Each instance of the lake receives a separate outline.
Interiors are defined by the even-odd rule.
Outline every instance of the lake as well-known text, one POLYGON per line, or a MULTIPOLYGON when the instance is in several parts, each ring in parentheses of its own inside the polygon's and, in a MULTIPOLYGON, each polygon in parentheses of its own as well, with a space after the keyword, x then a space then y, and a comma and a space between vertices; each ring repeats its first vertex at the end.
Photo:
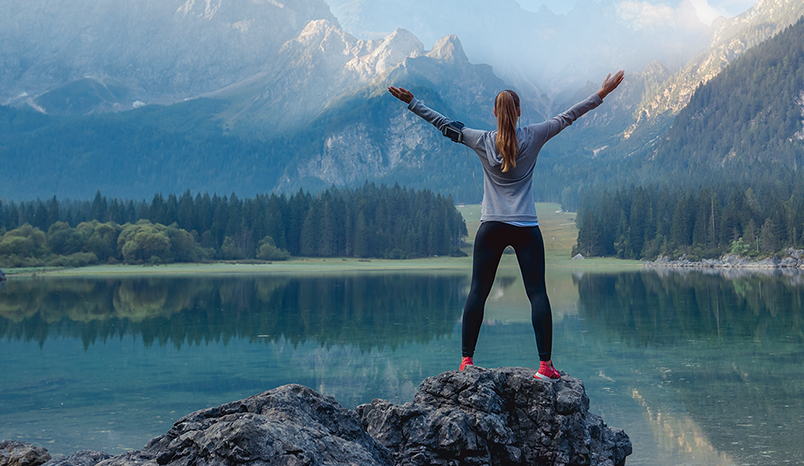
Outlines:
MULTIPOLYGON (((195 410, 236 400, 288 383, 300 383, 332 396, 349 409, 378 397, 401 403, 411 400, 422 379, 457 368, 460 360, 460 317, 470 278, 465 271, 356 273, 147 276, 108 278, 12 277, 0 290, 0 439, 18 439, 46 447, 53 454, 69 454, 85 448, 116 454, 141 447, 150 439, 166 432, 178 418, 195 410)), ((804 277, 796 274, 744 274, 729 276, 717 273, 654 271, 592 273, 560 268, 548 270, 548 286, 554 313, 554 360, 557 367, 583 380, 592 403, 590 410, 628 433, 635 448, 628 465, 804 464, 804 277)), ((485 367, 538 365, 527 300, 513 257, 506 256, 489 300, 474 362, 485 367)))

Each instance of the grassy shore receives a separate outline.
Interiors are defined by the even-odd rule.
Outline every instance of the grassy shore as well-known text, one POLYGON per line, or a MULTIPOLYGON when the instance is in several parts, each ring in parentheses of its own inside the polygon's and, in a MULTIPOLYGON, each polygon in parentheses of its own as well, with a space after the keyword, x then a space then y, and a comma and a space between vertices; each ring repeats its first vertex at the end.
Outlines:
MULTIPOLYGON (((182 274, 290 273, 328 273, 402 271, 423 271, 452 270, 465 272, 471 269, 471 257, 437 257, 403 260, 340 258, 306 258, 294 257, 287 261, 267 263, 248 263, 228 262, 157 265, 101 265, 78 268, 43 268, 3 269, 8 276, 102 276, 125 275, 182 274)), ((641 262, 606 258, 572 260, 570 254, 577 237, 575 214, 561 211, 559 204, 537 203, 537 211, 545 243, 547 268, 561 268, 607 270, 619 270, 641 267, 641 262)), ((471 255, 475 233, 480 223, 480 205, 462 205, 457 208, 465 219, 469 234, 464 252, 471 255)), ((515 255, 505 255, 500 267, 516 267, 515 255)))

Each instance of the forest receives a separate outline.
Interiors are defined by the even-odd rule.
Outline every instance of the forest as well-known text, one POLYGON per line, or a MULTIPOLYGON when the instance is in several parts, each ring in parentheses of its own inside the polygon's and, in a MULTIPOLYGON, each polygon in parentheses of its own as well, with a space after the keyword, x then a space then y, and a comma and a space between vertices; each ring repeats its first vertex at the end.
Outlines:
POLYGON ((742 256, 771 256, 789 247, 800 248, 804 246, 804 186, 800 183, 790 185, 783 183, 757 186, 731 183, 720 185, 713 185, 695 192, 684 189, 653 186, 636 186, 610 191, 604 188, 591 189, 585 193, 577 216, 579 231, 577 243, 572 254, 580 253, 586 256, 613 256, 629 259, 654 259, 660 255, 677 258, 684 254, 690 260, 718 257, 728 252, 742 256))
POLYGON ((0 202, 0 267, 78 266, 100 263, 158 264, 176 262, 201 262, 215 260, 283 260, 293 256, 320 257, 371 257, 396 259, 463 254, 459 249, 467 232, 465 223, 450 197, 444 197, 427 190, 415 191, 396 185, 392 187, 367 183, 359 188, 332 188, 314 195, 300 190, 291 196, 266 194, 240 200, 234 193, 229 196, 184 193, 180 196, 156 194, 150 202, 107 198, 98 192, 92 201, 61 201, 54 197, 48 201, 0 202))

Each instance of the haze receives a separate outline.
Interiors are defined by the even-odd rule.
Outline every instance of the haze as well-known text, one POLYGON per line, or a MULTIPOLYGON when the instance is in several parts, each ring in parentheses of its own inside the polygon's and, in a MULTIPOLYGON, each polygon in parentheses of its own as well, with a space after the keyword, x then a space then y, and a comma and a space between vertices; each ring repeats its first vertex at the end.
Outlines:
POLYGON ((443 36, 453 34, 459 38, 470 62, 491 64, 496 74, 519 90, 533 96, 543 95, 552 100, 562 93, 573 93, 591 81, 599 81, 607 72, 622 68, 631 73, 640 72, 653 63, 659 63, 672 74, 704 50, 718 25, 717 17, 729 18, 744 12, 755 4, 756 0, 668 0, 664 1, 616 0, 500 0, 493 2, 482 0, 444 0, 434 3, 429 0, 326 0, 345 31, 359 38, 374 39, 383 37, 397 28, 409 29, 428 48, 443 36))
MULTIPOLYGON (((698 17, 703 23, 711 25, 711 22, 719 16, 723 16, 727 18, 735 16, 743 12, 755 4, 757 0, 689 0, 694 6, 698 13, 698 17)), ((556 14, 567 14, 580 0, 518 0, 523 9, 534 12, 537 12, 544 5, 556 14)), ((677 1, 663 2, 659 1, 645 2, 632 1, 627 3, 638 3, 645 4, 650 7, 664 6, 677 7, 681 2, 677 1)))

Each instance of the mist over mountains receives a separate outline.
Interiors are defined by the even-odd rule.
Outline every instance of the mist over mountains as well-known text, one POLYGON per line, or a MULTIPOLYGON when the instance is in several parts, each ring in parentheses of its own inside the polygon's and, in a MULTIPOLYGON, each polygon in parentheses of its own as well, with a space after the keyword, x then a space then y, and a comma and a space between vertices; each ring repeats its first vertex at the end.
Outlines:
POLYGON ((150 197, 155 192, 235 192, 243 196, 264 192, 292 192, 376 181, 432 189, 463 201, 479 201, 480 168, 461 146, 449 143, 384 91, 389 84, 406 86, 435 109, 475 127, 493 128, 492 99, 500 89, 515 88, 524 96, 522 124, 538 122, 596 91, 606 72, 636 66, 617 93, 550 144, 542 154, 534 190, 541 200, 558 200, 594 182, 618 176, 624 159, 635 153, 646 154, 700 84, 708 81, 740 54, 777 33, 804 14, 804 5, 795 0, 761 0, 746 13, 705 26, 685 1, 674 7, 656 3, 650 13, 665 13, 660 22, 646 12, 647 3, 580 0, 568 14, 524 10, 515 2, 410 2, 319 0, 143 0, 121 3, 108 0, 78 0, 69 4, 31 0, 0 4, 0 111, 0 198, 64 197, 89 198, 97 191, 119 197, 150 197))

